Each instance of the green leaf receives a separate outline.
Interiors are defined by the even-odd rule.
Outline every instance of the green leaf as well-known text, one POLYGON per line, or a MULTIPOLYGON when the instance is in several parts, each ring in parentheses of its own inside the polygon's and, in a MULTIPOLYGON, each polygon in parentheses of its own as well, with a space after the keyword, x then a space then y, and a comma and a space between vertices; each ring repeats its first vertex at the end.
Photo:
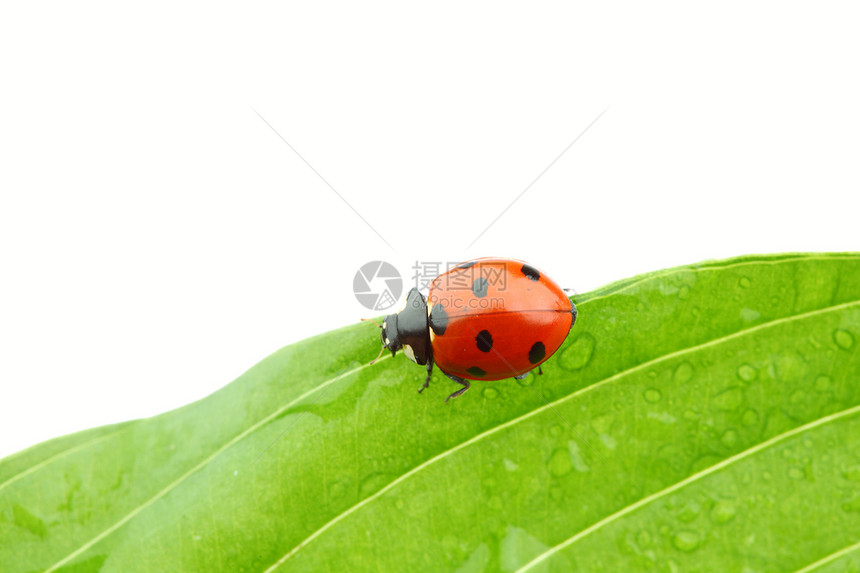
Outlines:
POLYGON ((417 395, 425 372, 401 356, 367 364, 379 350, 378 330, 371 323, 344 328, 279 350, 214 395, 169 413, 53 440, 0 461, 0 572, 45 571, 579 571, 857 571, 860 556, 860 254, 821 254, 746 257, 667 270, 625 280, 577 297, 579 319, 562 349, 545 365, 543 376, 478 384, 448 405, 443 400, 454 386, 437 372, 429 390, 417 395))

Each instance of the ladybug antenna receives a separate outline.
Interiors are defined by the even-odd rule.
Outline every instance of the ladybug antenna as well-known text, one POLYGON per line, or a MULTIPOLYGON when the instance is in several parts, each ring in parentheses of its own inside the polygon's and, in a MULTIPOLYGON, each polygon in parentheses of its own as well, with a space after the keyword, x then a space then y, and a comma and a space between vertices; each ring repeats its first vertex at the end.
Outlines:
POLYGON ((373 323, 379 327, 381 330, 382 326, 374 320, 372 319, 364 318, 359 319, 363 322, 368 321, 373 323))
POLYGON ((370 365, 374 364, 382 355, 385 350, 386 349, 384 345, 383 345, 379 353, 376 358, 375 358, 368 364, 370 365))

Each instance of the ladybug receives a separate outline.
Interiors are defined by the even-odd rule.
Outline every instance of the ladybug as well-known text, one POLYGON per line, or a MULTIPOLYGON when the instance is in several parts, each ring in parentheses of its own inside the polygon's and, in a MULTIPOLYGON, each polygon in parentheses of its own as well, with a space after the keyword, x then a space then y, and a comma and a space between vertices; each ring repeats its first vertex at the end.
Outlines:
POLYGON ((434 364, 449 378, 462 386, 444 401, 458 397, 470 388, 470 380, 491 381, 512 377, 522 379, 554 354, 562 344, 576 320, 577 312, 575 306, 556 283, 536 268, 522 261, 502 258, 480 258, 462 263, 435 278, 431 283, 427 300, 415 287, 409 291, 404 305, 397 313, 386 316, 381 326, 382 350, 390 350, 394 356, 401 349, 412 361, 427 367, 427 376, 419 392, 428 387, 434 364))

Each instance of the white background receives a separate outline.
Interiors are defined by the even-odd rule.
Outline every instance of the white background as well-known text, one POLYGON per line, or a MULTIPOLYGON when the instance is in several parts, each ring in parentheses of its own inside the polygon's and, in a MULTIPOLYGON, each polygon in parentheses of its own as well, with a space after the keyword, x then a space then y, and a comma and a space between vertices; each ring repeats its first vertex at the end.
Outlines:
POLYGON ((160 413, 208 395, 282 345, 377 314, 360 307, 351 291, 358 266, 375 258, 393 262, 408 279, 414 261, 454 261, 489 255, 523 258, 579 293, 638 272, 747 253, 860 249, 857 201, 860 188, 860 33, 852 3, 720 2, 459 3, 364 3, 216 4, 76 2, 3 3, 0 20, 0 457, 45 439, 92 426, 160 413), (465 248, 605 109, 605 114, 470 248, 465 248), (257 115, 256 110, 394 247, 390 248, 257 115))

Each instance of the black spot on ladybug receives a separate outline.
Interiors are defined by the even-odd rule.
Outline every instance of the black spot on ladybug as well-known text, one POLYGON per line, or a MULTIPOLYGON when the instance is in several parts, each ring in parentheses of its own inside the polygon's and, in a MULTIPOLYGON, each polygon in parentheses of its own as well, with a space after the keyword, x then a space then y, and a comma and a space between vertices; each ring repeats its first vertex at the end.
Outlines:
POLYGON ((474 260, 469 262, 462 263, 456 266, 453 268, 458 269, 466 269, 470 268, 476 264, 474 260))
POLYGON ((538 281, 540 277, 539 271, 530 265, 524 264, 521 269, 521 270, 526 277, 533 281, 538 281))
POLYGON ((473 282, 472 287, 472 291, 477 297, 481 298, 486 297, 489 283, 484 277, 479 277, 473 282))
POLYGON ((529 352, 529 360, 533 365, 543 360, 546 354, 546 350, 544 344, 538 340, 531 348, 529 352))
POLYGON ((493 341, 492 336, 488 330, 482 330, 476 337, 476 342, 478 349, 484 352, 488 352, 492 349, 493 341))
POLYGON ((435 335, 440 336, 445 334, 449 319, 447 312, 442 304, 434 304, 431 310, 429 320, 429 324, 435 335))
POLYGON ((482 377, 486 375, 485 371, 478 367, 473 366, 467 369, 467 372, 472 375, 478 377, 482 377))

